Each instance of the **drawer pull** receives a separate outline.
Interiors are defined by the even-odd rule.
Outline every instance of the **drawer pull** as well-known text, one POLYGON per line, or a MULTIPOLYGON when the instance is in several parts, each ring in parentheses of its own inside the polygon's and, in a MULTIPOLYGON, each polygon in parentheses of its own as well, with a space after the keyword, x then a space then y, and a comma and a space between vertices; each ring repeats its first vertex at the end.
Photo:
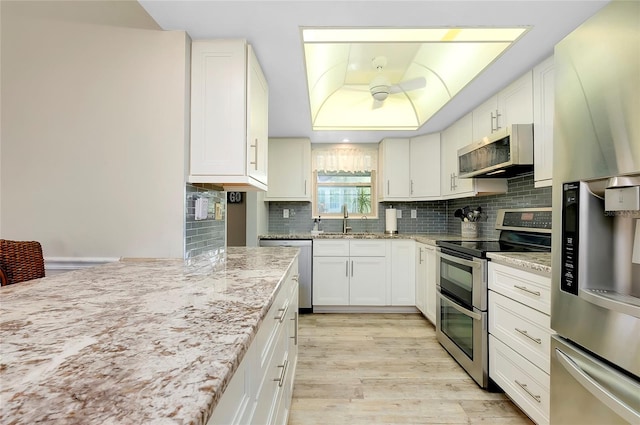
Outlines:
POLYGON ((289 338, 294 339, 294 345, 298 345, 298 312, 294 312, 294 317, 289 320, 295 321, 294 322, 294 327, 295 325, 294 332, 294 336, 293 336, 289 338))
POLYGON ((529 335, 527 331, 516 328, 514 328, 515 330, 524 336, 537 343, 537 344, 541 344, 542 342, 540 338, 535 338, 529 335))
POLYGON ((524 286, 514 285, 515 288, 531 294, 532 294, 536 296, 540 296, 542 294, 538 291, 535 291, 531 290, 524 286))
POLYGON ((277 381, 280 388, 283 385, 287 367, 288 366, 288 362, 286 359, 282 365, 278 365, 277 367, 282 369, 279 378, 274 378, 273 381, 277 381))
POLYGON ((286 314, 286 312, 288 308, 288 305, 285 306, 285 307, 277 309, 280 314, 275 316, 274 319, 279 321, 281 324, 286 314))
POLYGON ((513 381, 518 385, 530 396, 536 401, 539 403, 541 403, 541 397, 542 396, 533 394, 527 387, 527 385, 525 384, 520 383, 518 380, 513 381))
POLYGON ((299 275, 295 274, 297 275, 293 275, 292 278, 293 281, 298 282, 299 280, 299 275))

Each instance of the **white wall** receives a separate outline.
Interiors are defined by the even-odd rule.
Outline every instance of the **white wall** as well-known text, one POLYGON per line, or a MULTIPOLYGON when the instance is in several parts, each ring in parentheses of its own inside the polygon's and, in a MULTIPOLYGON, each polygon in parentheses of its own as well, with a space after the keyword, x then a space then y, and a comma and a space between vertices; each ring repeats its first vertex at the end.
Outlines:
POLYGON ((162 32, 136 1, 82 2, 2 2, 1 25, 2 51, 0 193, 0 238, 41 241, 46 256, 75 257, 182 257, 184 244, 185 144, 188 139, 188 72, 189 38, 184 32, 162 32))

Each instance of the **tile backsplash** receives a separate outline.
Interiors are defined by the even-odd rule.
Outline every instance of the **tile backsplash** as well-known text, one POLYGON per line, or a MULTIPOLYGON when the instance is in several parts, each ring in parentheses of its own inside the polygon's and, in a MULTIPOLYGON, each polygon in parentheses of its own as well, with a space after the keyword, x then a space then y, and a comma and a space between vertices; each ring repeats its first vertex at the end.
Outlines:
MULTIPOLYGON (((445 201, 413 202, 379 203, 379 219, 349 219, 348 224, 354 232, 385 232, 385 209, 392 207, 402 211, 402 218, 398 218, 398 233, 461 234, 460 220, 452 215, 456 208, 481 206, 488 219, 478 223, 478 236, 486 238, 499 238, 499 231, 495 230, 495 222, 498 209, 511 208, 551 206, 551 187, 541 188, 534 188, 533 174, 508 179, 508 193, 504 194, 456 199, 445 201), (416 210, 416 218, 411 218, 411 210, 416 210)), ((313 227, 313 218, 311 214, 311 202, 269 202, 269 233, 308 233, 313 227), (289 219, 283 218, 283 209, 289 209, 289 219)), ((330 232, 340 232, 342 228, 342 220, 330 219, 332 220, 322 220, 323 230, 330 232)))
POLYGON ((191 251, 191 255, 197 255, 209 250, 221 248, 226 249, 226 192, 199 187, 189 184, 186 185, 185 218, 185 259, 187 254, 191 251), (207 219, 202 220, 195 220, 195 202, 198 197, 203 197, 209 199, 207 219), (218 210, 219 214, 216 218, 216 204, 219 204, 218 210))

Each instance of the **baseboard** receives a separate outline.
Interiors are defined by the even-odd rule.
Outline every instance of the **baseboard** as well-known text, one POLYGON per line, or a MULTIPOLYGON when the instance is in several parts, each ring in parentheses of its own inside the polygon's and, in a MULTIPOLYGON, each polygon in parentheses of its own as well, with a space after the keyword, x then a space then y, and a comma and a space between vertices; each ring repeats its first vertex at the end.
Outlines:
POLYGON ((414 306, 319 306, 313 305, 313 313, 419 313, 419 310, 414 306))

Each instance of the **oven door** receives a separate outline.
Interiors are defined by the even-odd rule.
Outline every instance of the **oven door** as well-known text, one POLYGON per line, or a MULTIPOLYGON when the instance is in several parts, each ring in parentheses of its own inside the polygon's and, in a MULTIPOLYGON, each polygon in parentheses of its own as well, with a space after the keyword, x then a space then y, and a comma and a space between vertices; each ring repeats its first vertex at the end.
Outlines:
POLYGON ((440 288, 440 292, 458 301, 470 309, 474 308, 483 311, 487 311, 487 299, 488 295, 487 280, 487 260, 479 258, 467 256, 463 254, 454 253, 440 249, 437 253, 436 271, 438 280, 437 284, 440 288))
POLYGON ((438 341, 482 388, 486 388, 488 384, 488 340, 487 313, 475 309, 469 310, 438 291, 437 302, 436 333, 438 341))

